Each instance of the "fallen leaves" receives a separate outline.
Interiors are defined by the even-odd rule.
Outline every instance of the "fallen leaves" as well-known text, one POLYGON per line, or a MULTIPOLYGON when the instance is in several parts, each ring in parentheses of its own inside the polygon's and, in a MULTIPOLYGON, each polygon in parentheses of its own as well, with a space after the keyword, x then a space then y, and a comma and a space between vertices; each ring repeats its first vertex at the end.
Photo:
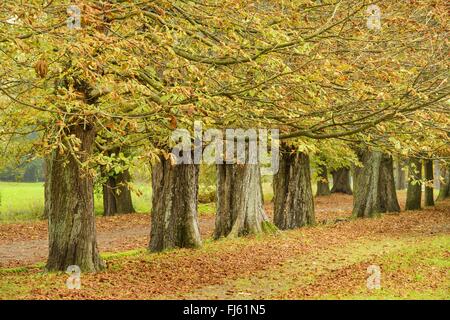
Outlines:
MULTIPOLYGON (((206 241, 205 246, 199 250, 180 249, 154 254, 143 252, 129 256, 125 255, 109 258, 107 271, 96 274, 82 274, 82 291, 70 291, 65 288, 66 274, 37 276, 41 270, 35 268, 15 274, 5 274, 0 281, 0 287, 6 282, 14 282, 16 286, 28 288, 18 297, 33 299, 139 299, 182 298, 197 290, 209 290, 210 286, 223 287, 226 282, 248 279, 258 274, 265 278, 273 271, 282 268, 287 263, 303 257, 309 261, 309 271, 312 275, 323 267, 313 262, 323 260, 324 253, 332 254, 325 269, 328 274, 319 279, 330 286, 308 287, 292 292, 290 297, 315 297, 325 293, 334 293, 328 289, 345 285, 351 286, 361 286, 360 280, 366 277, 366 264, 357 264, 338 269, 332 266, 346 264, 345 257, 338 255, 339 248, 363 241, 376 241, 381 238, 386 239, 397 239, 407 236, 427 237, 438 226, 441 233, 448 234, 450 229, 444 227, 450 225, 450 202, 444 202, 437 209, 414 212, 403 212, 398 215, 385 215, 378 219, 366 219, 350 220, 344 223, 320 225, 316 227, 293 230, 270 236, 241 238, 230 240, 206 241), (340 276, 339 280, 335 279, 336 273, 340 276), (355 272, 365 271, 361 274, 355 272)), ((98 219, 99 238, 106 230, 116 234, 132 232, 137 226, 148 230, 149 217, 145 215, 126 215, 98 219)), ((201 227, 203 234, 211 234, 214 224, 214 217, 206 216, 201 227)), ((147 239, 136 241, 136 237, 130 237, 120 245, 129 245, 134 248, 145 248, 147 239)), ((234 297, 243 290, 230 289, 228 297, 234 297)), ((287 280, 274 275, 273 281, 280 282, 287 280)), ((378 253, 382 255, 387 248, 380 246, 378 253)), ((392 278, 399 283, 405 278, 392 278)), ((436 280, 435 286, 439 284, 440 275, 436 280)))

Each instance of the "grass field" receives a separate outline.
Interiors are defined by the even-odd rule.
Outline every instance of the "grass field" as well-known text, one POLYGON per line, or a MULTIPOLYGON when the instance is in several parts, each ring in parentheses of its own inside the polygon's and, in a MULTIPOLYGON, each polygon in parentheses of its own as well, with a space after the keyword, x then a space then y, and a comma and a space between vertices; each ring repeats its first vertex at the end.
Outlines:
MULTIPOLYGON (((22 221, 39 219, 42 216, 44 207, 44 183, 26 183, 0 182, 0 222, 15 221, 22 221)), ((136 186, 142 193, 141 197, 133 193, 133 203, 136 211, 142 213, 149 213, 151 206, 151 187, 141 184, 136 186)), ((96 192, 94 202, 96 215, 101 215, 103 210, 102 194, 96 192)))
POLYGON ((0 221, 32 220, 37 219, 42 215, 44 206, 44 183, 24 183, 4 182, 0 182, 0 221))
MULTIPOLYGON (((44 207, 44 183, 41 182, 35 183, 0 182, 0 222, 28 221, 40 219, 43 213, 44 207)), ((144 184, 137 184, 136 187, 143 194, 139 196, 133 193, 133 204, 136 211, 140 213, 149 213, 151 208, 151 186, 144 184)), ((103 209, 102 194, 97 192, 94 201, 96 215, 102 215, 103 209)), ((214 203, 209 204, 199 204, 199 214, 211 214, 215 212, 214 203)))

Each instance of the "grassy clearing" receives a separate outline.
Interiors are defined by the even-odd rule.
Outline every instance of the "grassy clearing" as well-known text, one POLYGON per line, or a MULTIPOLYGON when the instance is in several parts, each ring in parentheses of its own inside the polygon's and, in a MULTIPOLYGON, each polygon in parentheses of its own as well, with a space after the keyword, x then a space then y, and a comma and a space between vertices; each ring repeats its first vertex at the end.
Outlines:
MULTIPOLYGON (((44 210, 44 184, 40 182, 36 183, 26 183, 4 182, 0 182, 0 222, 35 220, 41 218, 44 210)), ((136 186, 142 193, 142 196, 132 195, 134 206, 137 212, 146 213, 150 211, 151 203, 151 189, 145 185, 141 184, 136 186)), ((100 216, 103 211, 103 202, 101 194, 96 193, 94 199, 95 213, 100 216)))
MULTIPOLYGON (((400 250, 396 250, 374 258, 372 264, 378 264, 381 268, 381 288, 378 290, 368 290, 364 284, 352 285, 349 289, 338 292, 336 288, 329 293, 320 295, 319 298, 324 299, 406 299, 427 299, 450 300, 450 235, 441 235, 427 238, 415 239, 412 241, 402 241, 400 250)), ((362 273, 363 269, 361 264, 348 267, 342 270, 362 273)), ((342 280, 349 281, 350 275, 345 275, 342 280)))
POLYGON ((42 215, 44 207, 44 183, 24 183, 4 182, 0 182, 0 221, 34 220, 38 219, 42 215))
MULTIPOLYGON (((0 182, 0 223, 8 222, 29 221, 41 219, 44 209, 44 183, 28 183, 0 182)), ((151 209, 151 201, 152 194, 150 186, 145 184, 137 184, 136 188, 143 194, 139 196, 133 193, 133 204, 137 212, 142 213, 148 213, 151 209)), ((103 211, 103 202, 101 193, 96 193, 94 199, 95 211, 96 215, 102 215, 103 211)), ((199 214, 214 214, 215 210, 214 202, 207 204, 199 204, 199 214)))

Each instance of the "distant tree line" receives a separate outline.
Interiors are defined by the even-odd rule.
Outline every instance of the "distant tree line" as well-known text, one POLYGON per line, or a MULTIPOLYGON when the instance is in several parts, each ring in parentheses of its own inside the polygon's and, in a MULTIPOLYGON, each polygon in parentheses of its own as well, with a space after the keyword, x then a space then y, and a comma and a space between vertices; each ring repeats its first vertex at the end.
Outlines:
POLYGON ((0 170, 0 181, 17 182, 43 182, 45 178, 44 175, 44 163, 42 159, 34 159, 36 160, 23 162, 17 166, 10 166, 0 170))

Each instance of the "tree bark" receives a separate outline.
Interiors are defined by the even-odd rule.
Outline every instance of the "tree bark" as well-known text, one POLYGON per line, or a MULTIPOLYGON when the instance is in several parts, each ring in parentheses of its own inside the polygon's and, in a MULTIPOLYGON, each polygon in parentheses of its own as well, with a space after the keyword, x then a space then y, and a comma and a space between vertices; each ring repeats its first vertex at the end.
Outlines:
POLYGON ((351 195, 353 194, 350 183, 350 169, 346 168, 341 168, 331 172, 333 177, 333 186, 331 190, 331 193, 342 193, 351 195))
POLYGON ((439 190, 440 184, 440 174, 441 176, 440 169, 441 164, 440 166, 439 160, 435 160, 434 159, 433 164, 434 184, 433 182, 434 189, 435 189, 439 190))
POLYGON ((47 193, 52 196, 46 198, 48 208, 49 240, 49 254, 46 269, 50 271, 65 271, 68 266, 73 265, 79 266, 83 272, 93 272, 102 270, 106 265, 100 257, 97 246, 94 210, 93 178, 82 169, 81 164, 92 154, 95 135, 95 129, 85 125, 72 125, 68 131, 68 135, 74 134, 81 142, 78 160, 73 154, 62 154, 57 151, 53 152, 51 160, 50 178, 47 193))
POLYGON ((131 192, 127 185, 130 182, 131 178, 129 171, 125 169, 125 171, 116 175, 108 177, 106 182, 103 186, 103 194, 104 216, 111 216, 116 214, 120 214, 133 213, 135 212, 132 202, 131 192))
POLYGON ((448 167, 449 166, 441 166, 441 174, 442 180, 440 181, 439 194, 437 200, 441 201, 449 197, 450 197, 450 171, 448 167))
POLYGON ((415 158, 410 158, 408 166, 408 173, 409 177, 408 181, 407 196, 406 201, 405 210, 417 210, 421 209, 422 185, 419 180, 422 179, 422 163, 419 159, 415 158))
POLYGON ((382 213, 389 212, 400 212, 400 207, 397 198, 393 173, 393 162, 392 157, 375 151, 362 151, 359 155, 360 160, 363 164, 363 168, 355 168, 355 189, 353 215, 356 217, 371 217, 378 216, 382 213))
POLYGON ((425 160, 424 162, 425 176, 426 181, 425 194, 425 206, 433 206, 435 205, 434 200, 434 188, 433 186, 434 182, 433 161, 431 160, 425 160))
POLYGON ((52 203, 51 196, 51 189, 50 191, 51 182, 52 158, 51 156, 47 156, 44 161, 44 173, 45 177, 44 190, 44 208, 43 217, 44 219, 48 219, 50 212, 50 204, 52 203))
POLYGON ((280 164, 278 173, 274 177, 274 222, 277 227, 281 229, 293 229, 307 225, 311 225, 315 223, 314 205, 312 193, 310 167, 309 157, 302 153, 282 151, 280 158, 280 164))
POLYGON ((255 164, 219 164, 217 167, 217 210, 214 235, 215 240, 221 237, 236 237, 251 234, 256 234, 266 232, 271 232, 276 229, 269 221, 263 206, 261 191, 261 178, 259 165, 255 164))
POLYGON ((117 213, 116 202, 114 192, 115 194, 115 184, 116 186, 115 179, 112 177, 107 177, 106 181, 103 185, 103 212, 104 216, 112 216, 116 214, 117 213))
POLYGON ((406 176, 405 171, 403 167, 403 162, 402 160, 398 160, 395 167, 395 181, 396 189, 398 190, 402 190, 406 189, 406 176))
POLYGON ((198 183, 199 165, 191 164, 178 164, 172 165, 170 160, 160 155, 160 161, 154 166, 152 174, 152 185, 153 189, 152 202, 151 229, 151 234, 149 247, 150 251, 156 252, 172 248, 193 248, 201 246, 201 240, 198 223, 198 215, 197 211, 198 197, 198 183))
POLYGON ((323 196, 330 195, 331 193, 329 186, 328 174, 327 167, 324 165, 320 165, 319 168, 317 183, 317 191, 316 196, 323 196))

